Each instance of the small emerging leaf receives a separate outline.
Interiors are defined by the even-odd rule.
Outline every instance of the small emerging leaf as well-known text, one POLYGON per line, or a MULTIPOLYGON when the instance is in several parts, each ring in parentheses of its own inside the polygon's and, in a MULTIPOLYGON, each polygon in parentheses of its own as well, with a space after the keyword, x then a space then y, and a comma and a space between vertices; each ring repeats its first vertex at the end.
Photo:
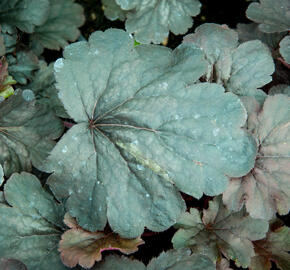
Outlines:
POLYGON ((262 239, 268 230, 268 225, 267 221, 252 218, 243 211, 237 212, 230 212, 222 203, 221 197, 219 196, 209 203, 209 207, 207 210, 203 210, 203 215, 202 220, 197 209, 191 208, 189 213, 187 212, 183 214, 175 226, 180 229, 175 234, 172 240, 174 248, 190 247, 195 253, 207 254, 214 261, 220 258, 222 253, 227 259, 235 260, 236 264, 245 268, 249 266, 251 258, 255 255, 253 245, 251 241, 262 239))
POLYGON ((270 231, 269 231, 266 238, 258 241, 253 242, 255 250, 256 255, 251 260, 250 270, 271 270, 271 261, 275 262, 281 270, 286 270, 290 269, 290 253, 289 255, 290 247, 290 231, 289 227, 283 226, 270 231))
POLYGON ((69 267, 73 267, 78 264, 85 268, 91 268, 95 262, 101 261, 102 257, 102 252, 106 250, 118 250, 125 254, 129 254, 133 253, 137 251, 139 245, 144 244, 144 241, 140 237, 133 239, 125 239, 114 233, 105 234, 104 232, 91 232, 84 230, 78 226, 75 219, 74 219, 67 213, 64 218, 64 223, 72 229, 65 232, 62 236, 62 238, 59 244, 59 250, 61 253, 61 258, 64 264, 69 267))

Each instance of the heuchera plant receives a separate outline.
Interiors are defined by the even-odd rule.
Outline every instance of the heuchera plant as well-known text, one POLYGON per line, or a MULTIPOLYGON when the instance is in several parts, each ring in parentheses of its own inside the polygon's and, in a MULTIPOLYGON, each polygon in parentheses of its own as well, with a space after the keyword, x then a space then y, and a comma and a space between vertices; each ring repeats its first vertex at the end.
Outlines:
POLYGON ((17 270, 63 270, 67 269, 122 270, 228 270, 240 267, 255 270, 271 269, 272 264, 283 270, 290 269, 290 234, 287 219, 290 208, 290 63, 290 3, 286 0, 262 0, 251 3, 246 12, 251 24, 238 24, 236 30, 221 24, 205 23, 193 28, 192 16, 198 16, 202 4, 196 0, 102 0, 105 17, 114 20, 119 19, 125 21, 125 30, 113 28, 102 31, 89 31, 80 37, 80 28, 88 18, 94 18, 96 13, 89 15, 85 1, 63 0, 2 0, 0 4, 0 237, 0 269, 17 270), (157 257, 136 257, 148 243, 146 235, 153 239, 156 235, 170 235, 171 246, 165 245, 157 257), (169 33, 185 34, 190 27, 190 34, 183 36, 183 41, 173 49, 166 46, 169 33), (47 55, 63 48, 54 63, 47 55))

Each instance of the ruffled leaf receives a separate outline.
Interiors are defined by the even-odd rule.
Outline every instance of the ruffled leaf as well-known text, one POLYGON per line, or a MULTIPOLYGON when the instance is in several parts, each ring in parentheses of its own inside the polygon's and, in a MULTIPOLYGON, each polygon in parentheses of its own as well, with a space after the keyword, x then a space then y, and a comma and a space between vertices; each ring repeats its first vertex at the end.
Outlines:
POLYGON ((77 122, 62 138, 52 152, 47 163, 47 170, 54 173, 50 176, 48 183, 57 197, 62 200, 67 198, 66 205, 71 215, 77 218, 78 222, 83 228, 91 231, 102 230, 108 220, 113 230, 125 238, 137 237, 142 233, 144 226, 154 231, 162 231, 173 225, 185 206, 178 190, 199 198, 204 194, 217 195, 224 191, 228 182, 228 176, 241 176, 248 172, 253 165, 256 152, 255 142, 241 129, 246 120, 246 112, 238 98, 230 93, 225 94, 222 87, 215 84, 193 83, 204 74, 206 67, 201 50, 191 45, 183 45, 172 51, 166 48, 150 45, 141 45, 134 47, 134 41, 128 34, 120 30, 93 33, 88 42, 79 42, 65 48, 64 59, 58 59, 55 64, 56 78, 60 97, 68 114, 77 122))
POLYGON ((259 109, 252 113, 250 119, 251 131, 256 137, 259 147, 259 149, 254 169, 247 175, 241 178, 237 178, 231 179, 229 186, 223 195, 223 200, 229 209, 237 211, 245 204, 248 212, 254 218, 259 218, 269 220, 278 212, 281 216, 288 213, 290 209, 290 188, 289 184, 290 174, 290 115, 289 111, 290 105, 290 98, 282 94, 271 96, 267 98, 261 111, 259 109))
POLYGON ((248 267, 250 264, 251 257, 255 255, 252 241, 264 238, 268 230, 268 222, 261 220, 252 218, 243 211, 233 213, 224 206, 223 206, 221 197, 216 197, 209 203, 209 207, 207 210, 203 210, 203 215, 202 220, 197 209, 191 208, 190 213, 185 212, 175 226, 180 229, 175 234, 172 240, 174 248, 190 247, 195 253, 207 254, 211 259, 215 261, 221 257, 221 253, 228 259, 235 260, 237 266, 248 267))
POLYGON ((64 218, 64 222, 70 229, 65 232, 62 236, 62 238, 59 244, 59 250, 61 253, 61 258, 64 264, 69 267, 73 267, 78 264, 85 268, 91 268, 95 262, 98 262, 102 260, 102 252, 106 250, 118 250, 126 254, 130 254, 135 252, 138 250, 138 246, 144 243, 140 237, 133 239, 126 239, 122 238, 115 233, 111 233, 107 234, 103 232, 91 232, 84 230, 77 224, 76 220, 67 213, 64 218))

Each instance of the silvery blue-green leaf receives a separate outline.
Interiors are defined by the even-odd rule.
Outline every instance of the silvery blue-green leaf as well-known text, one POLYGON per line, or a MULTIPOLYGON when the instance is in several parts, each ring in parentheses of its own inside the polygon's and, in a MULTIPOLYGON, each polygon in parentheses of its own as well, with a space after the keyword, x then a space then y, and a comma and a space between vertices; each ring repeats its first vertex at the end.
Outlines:
POLYGON ((107 18, 113 21, 118 19, 122 21, 124 21, 126 17, 126 11, 121 8, 116 2, 115 0, 102 0, 102 1, 104 8, 104 13, 107 18))
POLYGON ((2 25, 1 26, 1 35, 2 35, 5 47, 5 52, 6 54, 14 52, 15 50, 16 45, 17 41, 17 31, 16 27, 11 26, 6 24, 2 25))
POLYGON ((247 175, 241 178, 235 178, 231 179, 230 184, 223 194, 223 200, 229 209, 234 211, 238 211, 245 205, 248 212, 254 218, 269 220, 274 217, 277 212, 281 215, 286 215, 290 209, 290 188, 289 184, 290 174, 290 117, 290 98, 284 95, 278 94, 267 98, 263 107, 251 112, 248 121, 252 127, 251 130, 255 137, 259 146, 255 166, 247 175))
POLYGON ((166 252, 162 252, 157 258, 153 258, 147 266, 147 267, 141 262, 134 260, 130 260, 126 257, 110 256, 106 257, 105 260, 97 264, 93 269, 94 270, 147 270, 197 270, 216 270, 215 266, 211 260, 207 257, 203 255, 199 254, 193 254, 191 255, 189 250, 183 249, 178 250, 170 250, 166 252))
POLYGON ((234 49, 238 46, 238 35, 235 31, 230 29, 226 25, 222 25, 207 23, 200 26, 195 29, 195 33, 185 36, 184 42, 190 42, 197 44, 204 51, 206 59, 209 63, 206 77, 207 81, 212 81, 214 72, 216 73, 216 79, 218 83, 228 80, 230 76, 232 61, 232 53, 234 49))
POLYGON ((15 26, 19 28, 22 32, 33 33, 35 26, 38 26, 44 23, 48 15, 49 9, 49 0, 1 0, 0 5, 0 24, 7 24, 11 26, 15 26))
POLYGON ((58 97, 58 92, 55 86, 55 80, 53 67, 54 63, 50 63, 48 66, 44 61, 40 61, 39 64, 40 69, 36 72, 34 77, 31 83, 25 86, 25 88, 28 88, 34 91, 35 95, 36 95, 37 103, 46 105, 54 111, 57 116, 64 118, 69 118, 68 114, 65 111, 62 103, 58 97))
POLYGON ((10 75, 19 83, 22 84, 27 84, 27 80, 32 80, 34 71, 38 69, 39 67, 38 59, 36 55, 31 51, 18 51, 15 58, 12 54, 11 56, 11 54, 7 56, 7 60, 9 64, 8 70, 10 75))
POLYGON ((0 186, 3 184, 4 180, 4 174, 3 169, 1 163, 0 166, 0 186))
POLYGON ((272 79, 271 75, 275 69, 274 63, 270 52, 266 45, 257 40, 245 42, 238 46, 238 34, 224 25, 210 24, 203 24, 197 28, 195 33, 184 38, 184 43, 194 43, 203 49, 208 65, 207 73, 205 79, 210 82, 216 82, 223 85, 227 91, 232 92, 240 96, 254 96, 262 104, 266 98, 266 94, 262 90, 258 89, 271 81, 272 79))
POLYGON ((239 23, 237 26, 237 31, 239 36, 239 40, 241 43, 244 42, 257 39, 262 41, 264 43, 272 50, 273 50, 277 49, 281 40, 285 35, 286 34, 285 32, 279 33, 265 33, 259 30, 258 24, 254 23, 247 24, 243 24, 239 23))
POLYGON ((238 266, 245 268, 250 265, 251 257, 255 256, 254 248, 252 241, 262 239, 265 237, 268 230, 268 222, 260 219, 253 219, 242 210, 238 212, 233 212, 227 209, 222 203, 221 195, 210 201, 208 209, 204 210, 203 211, 202 219, 198 210, 192 207, 189 212, 184 212, 175 226, 178 230, 172 239, 173 246, 178 249, 179 248, 190 247, 194 253, 207 254, 214 261, 221 258, 221 253, 228 259, 234 260, 238 266))
POLYGON ((280 44, 280 53, 284 59, 289 65, 290 63, 290 37, 289 35, 285 37, 284 37, 280 43, 279 46, 280 44))
POLYGON ((66 206, 72 216, 77 218, 79 224, 84 228, 92 231, 102 230, 108 220, 112 229, 125 238, 137 237, 143 232, 144 226, 154 231, 162 231, 173 225, 185 206, 178 191, 182 191, 199 199, 203 194, 216 195, 224 191, 228 183, 228 176, 241 176, 247 173, 253 166, 256 153, 256 146, 252 138, 241 129, 247 118, 246 112, 238 97, 230 93, 224 93, 224 88, 218 84, 195 83, 206 71, 207 66, 201 50, 192 44, 184 44, 172 51, 166 47, 151 45, 141 45, 134 47, 134 40, 130 35, 120 30, 112 29, 105 32, 94 32, 88 42, 79 42, 66 47, 63 58, 57 60, 54 66, 59 96, 67 112, 77 123, 63 136, 49 156, 47 164, 47 171, 54 172, 50 177, 48 182, 55 195, 61 200, 66 199, 66 206))
POLYGON ((263 32, 267 33, 271 33, 287 31, 290 29, 290 4, 289 0, 260 0, 259 3, 251 3, 248 8, 246 12, 247 17, 251 20, 259 24, 259 29, 263 32))
POLYGON ((2 165, 5 175, 9 176, 14 172, 19 172, 25 170, 30 171, 32 164, 39 168, 55 144, 53 140, 59 137, 63 131, 63 127, 61 121, 45 108, 45 106, 40 107, 36 105, 34 100, 30 100, 33 94, 30 90, 21 91, 17 90, 13 96, 0 103, 0 164, 2 165))
POLYGON ((270 52, 267 46, 261 42, 257 40, 253 40, 241 44, 234 52, 232 56, 232 60, 231 73, 230 77, 226 84, 226 89, 238 95, 243 96, 253 96, 262 103, 266 96, 264 92, 258 89, 258 88, 262 87, 268 83, 271 82, 272 78, 271 74, 275 71, 275 66, 270 52))
POLYGON ((8 204, 0 204, 0 233, 1 237, 0 246, 0 257, 20 260, 26 265, 29 270, 47 270, 49 269, 62 270, 68 269, 62 264, 57 248, 63 228, 62 220, 64 215, 64 210, 62 205, 58 204, 50 194, 43 189, 38 179, 33 175, 24 172, 20 174, 14 173, 7 182, 4 189, 5 198, 8 204))
POLYGON ((175 34, 185 34, 192 25, 194 21, 190 18, 199 14, 201 5, 198 0, 124 0, 115 0, 118 5, 124 10, 126 11, 126 30, 130 33, 134 33, 134 36, 137 41, 144 44, 153 43, 158 44, 163 42, 168 36, 170 31, 175 34))
POLYGON ((39 43, 45 48, 51 49, 58 50, 65 47, 68 43, 68 41, 74 41, 79 37, 80 33, 78 29, 84 22, 85 18, 84 19, 83 8, 78 4, 74 3, 74 0, 50 0, 50 6, 49 15, 46 21, 42 25, 35 27, 34 32, 31 37, 33 43, 39 43))
POLYGON ((162 252, 157 258, 153 258, 148 265, 146 269, 149 270, 181 270, 179 269, 186 270, 215 270, 216 268, 212 261, 206 256, 201 254, 191 254, 190 250, 179 249, 181 250, 170 250, 166 252, 162 252))
POLYGON ((269 95, 282 94, 289 96, 290 96, 290 86, 285 84, 278 84, 280 85, 273 86, 269 91, 269 95))

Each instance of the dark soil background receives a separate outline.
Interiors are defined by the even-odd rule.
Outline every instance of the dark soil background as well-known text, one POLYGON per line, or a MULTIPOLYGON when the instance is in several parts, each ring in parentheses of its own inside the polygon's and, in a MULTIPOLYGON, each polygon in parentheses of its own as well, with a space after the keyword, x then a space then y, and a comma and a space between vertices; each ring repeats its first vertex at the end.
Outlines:
MULTIPOLYGON (((251 23, 245 16, 245 12, 250 2, 245 0, 199 0, 202 4, 202 9, 200 15, 194 18, 194 23, 193 27, 187 33, 193 33, 196 27, 206 22, 209 22, 221 24, 225 24, 234 29, 238 23, 251 23)), ((124 22, 118 21, 113 22, 107 19, 104 15, 101 1, 91 0, 76 0, 84 7, 86 18, 86 23, 81 28, 82 38, 87 39, 91 33, 97 30, 105 30, 109 28, 117 28, 124 29, 124 22)), ((151 258, 157 256, 162 252, 172 248, 171 239, 176 231, 173 227, 163 233, 157 233, 146 230, 142 236, 142 237, 146 244, 139 247, 139 251, 130 257, 141 260, 146 264, 150 261, 151 258)), ((187 195, 183 194, 183 196, 187 204, 188 208, 193 207, 199 208, 201 210, 208 207, 208 201, 212 198, 205 196, 198 200, 197 200, 187 195)), ((167 46, 173 49, 179 45, 183 38, 182 34, 177 36, 170 34, 167 46)), ((46 50, 44 54, 45 59, 49 62, 53 61, 62 56, 61 52, 46 50)), ((288 226, 290 225, 289 214, 281 218, 288 226)), ((230 263, 233 269, 243 269, 235 267, 234 263, 230 263)), ((278 269, 273 263, 272 269, 278 269)))

